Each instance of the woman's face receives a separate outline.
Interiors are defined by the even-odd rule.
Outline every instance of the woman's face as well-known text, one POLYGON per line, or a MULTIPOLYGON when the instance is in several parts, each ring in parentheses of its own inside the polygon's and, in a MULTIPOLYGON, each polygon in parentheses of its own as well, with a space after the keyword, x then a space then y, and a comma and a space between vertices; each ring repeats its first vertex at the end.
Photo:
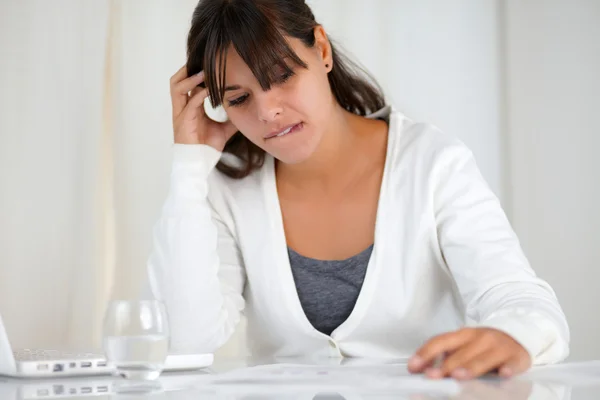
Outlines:
POLYGON ((329 57, 330 48, 323 31, 317 27, 316 32, 317 44, 312 48, 306 47, 299 39, 289 38, 289 43, 293 51, 307 64, 308 68, 294 65, 290 65, 295 74, 291 76, 282 75, 280 82, 274 83, 268 91, 263 90, 247 65, 232 46, 227 53, 225 82, 226 90, 224 96, 223 105, 231 121, 242 134, 255 144, 282 162, 289 164, 301 163, 306 160, 313 154, 320 142, 335 104, 328 80, 327 74, 331 68, 332 64, 329 57))

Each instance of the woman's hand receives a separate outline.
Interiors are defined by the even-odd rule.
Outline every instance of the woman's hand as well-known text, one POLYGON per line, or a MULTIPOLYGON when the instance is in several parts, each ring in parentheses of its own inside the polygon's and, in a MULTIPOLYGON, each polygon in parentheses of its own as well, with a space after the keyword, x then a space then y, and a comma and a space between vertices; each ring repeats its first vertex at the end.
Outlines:
POLYGON ((446 333, 433 338, 423 345, 409 361, 408 368, 411 373, 424 373, 431 378, 452 377, 458 379, 471 379, 496 370, 503 377, 509 377, 527 370, 530 366, 532 361, 529 352, 510 336, 498 330, 490 328, 464 328, 457 331, 446 333), (441 357, 445 358, 440 366, 433 366, 434 362, 441 357))
POLYGON ((208 89, 197 86, 205 80, 203 72, 187 78, 187 70, 185 65, 170 79, 170 89, 172 102, 174 137, 175 143, 184 144, 206 144, 221 152, 226 143, 238 129, 229 121, 222 123, 218 123, 208 118, 205 114, 203 103, 208 94, 208 89))

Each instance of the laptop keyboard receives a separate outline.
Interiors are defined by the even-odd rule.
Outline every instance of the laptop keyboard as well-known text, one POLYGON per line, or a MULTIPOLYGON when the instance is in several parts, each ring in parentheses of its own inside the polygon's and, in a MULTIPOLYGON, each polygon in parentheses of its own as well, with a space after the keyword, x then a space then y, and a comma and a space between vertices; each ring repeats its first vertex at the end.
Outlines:
POLYGON ((16 361, 34 361, 57 360, 66 360, 94 359, 103 358, 102 355, 91 353, 73 353, 55 350, 20 349, 13 352, 16 361))

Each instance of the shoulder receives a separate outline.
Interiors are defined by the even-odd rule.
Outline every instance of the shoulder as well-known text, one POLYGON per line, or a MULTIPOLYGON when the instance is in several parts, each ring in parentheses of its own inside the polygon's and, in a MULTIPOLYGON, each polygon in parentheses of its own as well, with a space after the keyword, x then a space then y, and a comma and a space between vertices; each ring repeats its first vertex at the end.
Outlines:
POLYGON ((415 121, 391 107, 389 122, 388 154, 390 164, 394 167, 407 167, 429 172, 443 170, 467 162, 473 158, 471 150, 456 136, 443 131, 434 125, 429 123, 415 121))
MULTIPOLYGON (((214 209, 221 213, 230 214, 237 205, 242 204, 251 204, 260 197, 265 188, 265 178, 266 170, 269 166, 269 157, 267 156, 265 160, 265 165, 254 171, 249 175, 241 179, 232 178, 214 168, 209 176, 208 183, 208 199, 214 209)), ((230 165, 234 165, 241 162, 236 156, 224 152, 219 160, 230 165)))
MULTIPOLYGON (((238 191, 253 190, 260 186, 265 171, 264 170, 269 162, 269 158, 268 154, 265 158, 265 164, 261 167, 253 171, 247 176, 240 179, 232 178, 221 172, 215 167, 209 177, 209 186, 217 188, 226 188, 231 191, 238 191)), ((219 161, 231 166, 242 166, 242 161, 235 155, 228 153, 222 153, 219 161)))

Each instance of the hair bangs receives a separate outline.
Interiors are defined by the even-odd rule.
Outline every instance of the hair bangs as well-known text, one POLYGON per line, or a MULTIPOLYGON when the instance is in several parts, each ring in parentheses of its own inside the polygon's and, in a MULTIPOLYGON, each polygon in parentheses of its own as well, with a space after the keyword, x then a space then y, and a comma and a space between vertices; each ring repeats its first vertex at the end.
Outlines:
POLYGON ((240 56, 256 78, 263 90, 269 90, 273 84, 280 80, 282 74, 294 74, 290 64, 294 64, 305 68, 309 67, 291 48, 283 33, 276 25, 276 17, 268 15, 268 9, 262 9, 255 4, 251 5, 250 2, 231 3, 223 10, 223 14, 219 24, 215 24, 208 32, 206 39, 203 61, 206 81, 212 103, 215 107, 223 103, 225 89, 226 61, 227 53, 232 47, 240 56))

